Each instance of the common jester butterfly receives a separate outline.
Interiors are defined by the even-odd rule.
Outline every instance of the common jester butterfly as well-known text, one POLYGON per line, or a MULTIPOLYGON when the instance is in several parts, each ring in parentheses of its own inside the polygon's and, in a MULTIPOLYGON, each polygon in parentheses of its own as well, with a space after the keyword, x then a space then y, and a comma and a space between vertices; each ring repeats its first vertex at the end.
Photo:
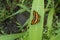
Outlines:
POLYGON ((39 22, 40 20, 40 15, 38 14, 39 13, 34 10, 33 11, 33 18, 31 22, 31 25, 33 25, 39 22))

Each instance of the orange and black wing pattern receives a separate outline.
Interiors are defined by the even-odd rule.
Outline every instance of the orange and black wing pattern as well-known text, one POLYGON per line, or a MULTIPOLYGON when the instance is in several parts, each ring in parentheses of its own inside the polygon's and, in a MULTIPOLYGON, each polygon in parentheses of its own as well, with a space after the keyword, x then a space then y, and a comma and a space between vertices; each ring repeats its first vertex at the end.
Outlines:
POLYGON ((40 20, 40 15, 38 14, 39 13, 34 10, 33 13, 33 18, 31 22, 31 25, 33 25, 39 22, 40 20))

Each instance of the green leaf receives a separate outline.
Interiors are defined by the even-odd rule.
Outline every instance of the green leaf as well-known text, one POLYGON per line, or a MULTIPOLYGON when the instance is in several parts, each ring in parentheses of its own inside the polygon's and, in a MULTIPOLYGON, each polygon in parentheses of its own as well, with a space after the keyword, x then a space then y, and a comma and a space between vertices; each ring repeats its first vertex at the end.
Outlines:
POLYGON ((17 38, 21 38, 22 36, 26 34, 27 33, 18 33, 16 34, 5 35, 1 35, 0 37, 0 40, 13 40, 17 38))
POLYGON ((41 40, 42 38, 43 27, 44 17, 44 0, 33 0, 32 8, 30 18, 29 27, 30 25, 29 31, 29 35, 28 40, 41 40), (34 9, 37 13, 38 11, 39 16, 40 14, 40 19, 39 23, 34 24, 36 25, 31 25, 31 21, 33 18, 33 11, 34 9))

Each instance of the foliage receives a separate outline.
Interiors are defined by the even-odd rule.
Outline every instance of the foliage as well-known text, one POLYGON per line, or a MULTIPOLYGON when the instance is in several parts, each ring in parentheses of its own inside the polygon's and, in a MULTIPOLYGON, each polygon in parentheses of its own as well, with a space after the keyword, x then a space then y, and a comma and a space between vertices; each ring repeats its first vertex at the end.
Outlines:
MULTIPOLYGON (((59 40, 60 39, 60 17, 59 16, 60 16, 60 5, 59 4, 60 4, 60 0, 0 0, 0 32, 2 32, 0 33, 1 36, 0 36, 0 40, 59 40), (21 14, 26 11, 30 13, 30 17, 27 20, 22 27, 21 24, 19 22, 14 21, 18 25, 17 27, 19 27, 19 30, 22 30, 23 32, 20 33, 21 32, 14 34, 11 33, 11 34, 4 33, 4 31, 3 31, 4 29, 3 29, 3 26, 4 26, 3 24, 4 24, 3 22, 8 19, 13 19, 15 16, 21 14), (31 25, 32 19, 34 18, 33 13, 34 10, 40 15, 40 21, 37 23, 33 25, 31 25), (25 29, 22 28, 27 27, 25 29), (25 32, 24 30, 26 30, 25 32), (1 34, 1 33, 3 33, 1 34), (27 28, 27 29, 26 29, 27 28)), ((23 17, 23 16, 22 17, 23 17)), ((8 23, 8 22, 7 22, 8 23)))

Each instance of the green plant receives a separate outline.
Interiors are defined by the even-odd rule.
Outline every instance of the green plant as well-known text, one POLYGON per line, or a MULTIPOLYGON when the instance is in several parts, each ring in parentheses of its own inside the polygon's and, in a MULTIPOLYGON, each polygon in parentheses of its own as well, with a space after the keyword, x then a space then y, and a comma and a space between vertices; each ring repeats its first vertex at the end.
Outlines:
MULTIPOLYGON (((60 40, 60 16, 59 18, 60 14, 60 5, 59 7, 60 1, 58 0, 12 0, 14 1, 10 0, 0 0, 0 32, 2 32, 1 37, 0 35, 0 40, 60 40), (4 23, 3 22, 7 19, 13 19, 17 14, 21 14, 25 11, 26 11, 30 13, 30 16, 24 24, 23 26, 18 22, 17 22, 13 20, 18 26, 17 27, 19 28, 19 32, 21 30, 24 32, 19 33, 21 32, 14 34, 11 33, 11 34, 4 33, 3 29, 4 30, 3 28, 5 26, 3 25, 4 23), (39 19, 40 21, 35 24, 31 25, 32 19, 34 18, 33 11, 36 11, 40 17, 39 19), (24 29, 22 28, 27 27, 24 29), (27 31, 24 31, 25 29, 27 31), (3 3, 2 4, 2 2, 3 2, 3 3), (2 26, 1 27, 1 25, 2 25, 2 26), (3 34, 3 35, 2 36, 2 34, 3 34)), ((9 24, 8 21, 7 23, 9 24)), ((23 17, 23 16, 22 15, 22 17, 23 17)), ((10 21, 9 20, 9 22, 10 22, 10 21)))

